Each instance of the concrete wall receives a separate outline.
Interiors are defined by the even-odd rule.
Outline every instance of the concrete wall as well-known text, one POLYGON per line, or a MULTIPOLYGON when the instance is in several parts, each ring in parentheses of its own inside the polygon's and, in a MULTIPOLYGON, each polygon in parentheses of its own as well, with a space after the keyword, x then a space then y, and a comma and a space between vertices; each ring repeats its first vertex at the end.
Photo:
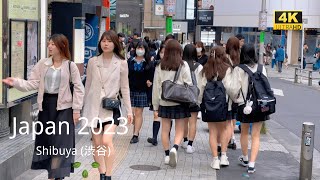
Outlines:
POLYGON ((144 16, 143 20, 144 26, 144 36, 148 36, 147 35, 152 39, 156 39, 155 38, 159 39, 163 39, 165 36, 165 26, 166 22, 165 21, 165 16, 163 16, 155 15, 152 1, 150 0, 145 0, 144 3, 144 16))
POLYGON ((152 5, 153 5, 151 0, 149 1, 145 1, 144 8, 144 26, 147 27, 161 27, 165 28, 165 17, 163 16, 158 16, 154 15, 154 13, 152 5))
MULTIPOLYGON (((220 1, 215 1, 214 22, 214 26, 222 26, 245 27, 258 27, 258 22, 259 12, 261 9, 261 4, 262 0, 226 0, 220 1)), ((273 16, 274 10, 303 10, 303 18, 308 18, 308 24, 305 25, 306 28, 320 28, 320 4, 319 0, 267 0, 268 22, 268 27, 273 27, 273 16)))

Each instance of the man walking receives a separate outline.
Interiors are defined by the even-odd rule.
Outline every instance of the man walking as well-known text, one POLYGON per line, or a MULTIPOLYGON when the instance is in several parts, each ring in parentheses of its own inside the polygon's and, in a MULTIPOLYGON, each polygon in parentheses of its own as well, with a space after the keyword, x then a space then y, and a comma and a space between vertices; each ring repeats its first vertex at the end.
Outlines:
POLYGON ((285 57, 285 53, 283 47, 282 47, 279 45, 275 55, 276 61, 278 64, 278 72, 281 73, 282 71, 282 65, 284 61, 285 57))

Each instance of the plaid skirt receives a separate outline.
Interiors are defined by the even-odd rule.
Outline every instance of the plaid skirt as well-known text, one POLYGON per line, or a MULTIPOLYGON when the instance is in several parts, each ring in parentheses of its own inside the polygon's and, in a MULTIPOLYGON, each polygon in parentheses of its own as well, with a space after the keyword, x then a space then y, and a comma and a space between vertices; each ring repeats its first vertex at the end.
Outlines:
POLYGON ((188 106, 178 105, 176 106, 159 106, 158 116, 162 118, 175 119, 180 119, 187 118, 191 117, 190 111, 188 106))
POLYGON ((148 99, 147 97, 147 93, 145 92, 132 92, 131 90, 130 94, 131 104, 132 107, 149 107, 148 99))
POLYGON ((190 106, 189 109, 190 112, 197 112, 201 111, 200 107, 197 105, 193 105, 195 106, 190 106))

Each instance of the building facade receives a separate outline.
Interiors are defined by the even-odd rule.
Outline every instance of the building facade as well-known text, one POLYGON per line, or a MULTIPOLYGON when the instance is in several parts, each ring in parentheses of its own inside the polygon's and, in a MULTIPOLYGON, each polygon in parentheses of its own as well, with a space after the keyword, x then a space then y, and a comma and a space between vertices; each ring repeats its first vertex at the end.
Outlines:
POLYGON ((116 23, 116 28, 117 32, 121 32, 127 35, 131 35, 134 33, 140 33, 142 32, 143 24, 142 25, 143 19, 142 21, 143 15, 143 1, 141 0, 117 0, 117 4, 116 23))
MULTIPOLYGON (((273 23, 273 14, 275 10, 302 10, 304 19, 308 22, 304 25, 305 29, 305 37, 304 42, 308 44, 309 48, 309 53, 306 54, 308 62, 313 60, 313 53, 316 46, 320 41, 320 21, 319 0, 306 0, 302 1, 298 0, 283 1, 275 0, 266 0, 267 18, 267 30, 265 39, 265 43, 271 43, 274 45, 281 45, 287 48, 288 59, 291 64, 298 64, 298 57, 301 56, 301 49, 302 43, 301 39, 302 35, 302 31, 272 31, 273 23)), ((220 1, 216 0, 214 3, 214 19, 213 26, 222 28, 221 35, 221 40, 226 41, 231 36, 237 33, 242 33, 245 37, 247 43, 251 43, 258 47, 259 43, 260 34, 258 30, 259 16, 259 11, 261 11, 262 0, 255 1, 249 0, 237 0, 239 1, 228 0, 220 1)))

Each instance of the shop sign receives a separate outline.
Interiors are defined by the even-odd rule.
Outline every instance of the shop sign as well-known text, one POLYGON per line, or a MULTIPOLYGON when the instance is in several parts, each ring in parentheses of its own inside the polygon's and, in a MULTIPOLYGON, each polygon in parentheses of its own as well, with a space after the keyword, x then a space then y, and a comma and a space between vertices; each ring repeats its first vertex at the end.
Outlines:
POLYGON ((205 25, 212 26, 213 24, 213 11, 211 10, 199 10, 198 13, 198 23, 196 24, 201 25, 205 25))

